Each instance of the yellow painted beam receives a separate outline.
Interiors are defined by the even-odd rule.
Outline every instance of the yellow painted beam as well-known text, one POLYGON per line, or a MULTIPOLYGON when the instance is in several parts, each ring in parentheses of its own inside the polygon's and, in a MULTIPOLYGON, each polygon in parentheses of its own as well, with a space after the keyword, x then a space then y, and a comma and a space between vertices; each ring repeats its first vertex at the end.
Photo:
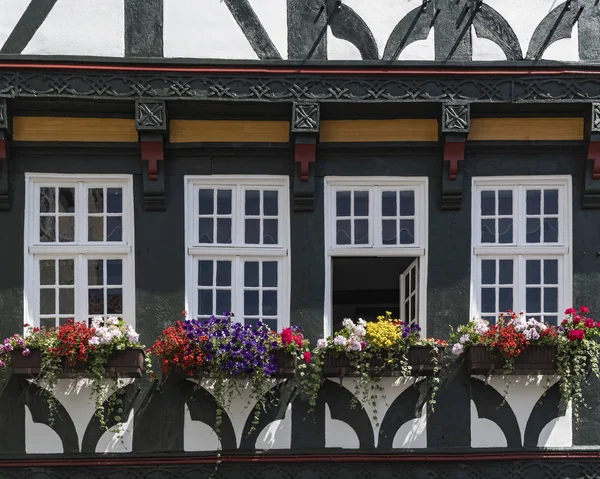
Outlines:
POLYGON ((427 141, 438 142, 438 125, 436 119, 394 119, 392 120, 326 120, 321 122, 320 142, 372 142, 427 141))
POLYGON ((134 119, 105 118, 44 117, 13 117, 13 140, 18 141, 79 142, 138 142, 138 137, 134 119))
POLYGON ((216 142, 281 142, 285 143, 289 141, 289 121, 254 121, 232 120, 171 120, 169 130, 171 143, 216 142))
POLYGON ((552 140, 556 141, 565 140, 582 140, 584 136, 584 127, 583 118, 473 118, 471 122, 471 129, 467 139, 472 141, 497 140, 519 141, 552 140))

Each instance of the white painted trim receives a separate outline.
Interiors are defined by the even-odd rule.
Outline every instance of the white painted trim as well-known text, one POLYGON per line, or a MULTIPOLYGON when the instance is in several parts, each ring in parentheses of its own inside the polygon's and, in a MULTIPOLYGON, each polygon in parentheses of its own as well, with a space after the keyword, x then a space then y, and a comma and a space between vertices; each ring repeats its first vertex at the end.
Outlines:
POLYGON ((479 177, 472 178, 471 203, 472 210, 471 225, 471 252, 470 311, 471 317, 480 317, 479 293, 481 286, 481 269, 478 262, 483 258, 514 258, 513 299, 513 308, 518 309, 525 305, 525 260, 530 259, 559 259, 559 286, 558 309, 559 321, 561 312, 572 305, 572 266, 572 177, 568 175, 533 176, 479 177), (510 244, 480 244, 480 190, 486 188, 504 188, 513 189, 513 234, 514 242, 510 244), (557 243, 544 243, 534 244, 526 242, 526 236, 524 204, 525 190, 530 189, 537 189, 557 188, 559 193, 559 234, 557 243))
POLYGON ((332 258, 357 256, 376 257, 419 257, 419 323, 422 329, 422 336, 427 337, 427 310, 428 236, 429 207, 428 202, 428 177, 359 177, 329 176, 324 178, 324 192, 325 274, 323 336, 332 335, 332 258), (380 245, 381 234, 373 234, 381 219, 381 201, 378 200, 380 188, 387 188, 394 190, 415 190, 415 243, 410 245, 380 245), (332 194, 343 188, 350 189, 364 188, 370 190, 369 245, 335 245, 335 215, 335 202, 332 194))
POLYGON ((191 318, 197 317, 197 288, 195 279, 196 263, 199 258, 232 260, 232 309, 242 321, 243 315, 243 286, 242 263, 245 259, 252 260, 275 260, 279 262, 278 275, 278 329, 290 325, 291 270, 290 265, 290 221, 289 176, 239 175, 214 175, 192 176, 184 176, 185 200, 185 278, 186 283, 185 294, 185 308, 191 318), (203 188, 232 188, 232 244, 201 244, 196 242, 195 237, 197 229, 197 207, 196 190, 203 188), (249 188, 278 190, 278 245, 244 245, 244 191, 249 188))
POLYGON ((87 279, 85 262, 89 259, 122 259, 123 271, 123 319, 135 329, 135 261, 133 251, 135 242, 134 219, 133 184, 132 175, 72 174, 37 173, 25 172, 24 265, 24 323, 39 324, 39 279, 38 260, 43 259, 74 258, 75 262, 75 321, 87 321, 87 279), (75 241, 70 243, 41 243, 38 239, 38 230, 39 201, 37 194, 41 186, 59 187, 64 186, 74 187, 76 197, 75 224, 75 241), (122 242, 87 242, 87 189, 92 187, 122 187, 122 242))

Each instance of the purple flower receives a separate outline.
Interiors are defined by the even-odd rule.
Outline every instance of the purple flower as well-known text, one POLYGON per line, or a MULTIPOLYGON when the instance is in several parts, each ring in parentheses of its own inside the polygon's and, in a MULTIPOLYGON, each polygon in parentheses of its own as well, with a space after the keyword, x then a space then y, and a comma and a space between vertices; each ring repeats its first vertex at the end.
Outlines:
POLYGON ((31 352, 29 348, 25 348, 22 352, 22 355, 26 357, 30 355, 31 352))
POLYGON ((6 365, 5 364, 1 359, 0 361, 0 368, 2 368, 6 365))

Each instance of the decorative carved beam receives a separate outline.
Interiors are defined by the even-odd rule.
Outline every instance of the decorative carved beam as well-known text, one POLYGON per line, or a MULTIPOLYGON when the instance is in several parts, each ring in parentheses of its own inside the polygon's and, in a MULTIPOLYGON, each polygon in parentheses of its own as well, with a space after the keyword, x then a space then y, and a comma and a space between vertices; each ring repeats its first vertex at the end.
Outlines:
POLYGON ((164 101, 147 101, 137 100, 135 106, 136 127, 139 133, 142 166, 144 205, 144 210, 155 211, 164 211, 166 207, 164 160, 164 140, 168 128, 166 110, 166 105, 164 101))
POLYGON ((443 147, 442 180, 441 208, 448 210, 461 208, 463 184, 463 174, 461 166, 464 159, 465 145, 470 128, 470 104, 462 102, 446 103, 442 104, 441 133, 441 140, 443 147))
POLYGON ((600 103, 592 103, 589 114, 589 136, 586 163, 584 185, 583 201, 582 206, 585 208, 600 208, 600 103))
POLYGON ((294 155, 295 167, 293 197, 294 211, 312 211, 314 207, 316 146, 320 129, 320 108, 318 103, 293 103, 291 130, 292 140, 294 144, 294 155))
POLYGON ((10 138, 10 120, 8 116, 7 100, 0 100, 0 210, 9 210, 10 208, 9 180, 8 159, 8 145, 10 138))

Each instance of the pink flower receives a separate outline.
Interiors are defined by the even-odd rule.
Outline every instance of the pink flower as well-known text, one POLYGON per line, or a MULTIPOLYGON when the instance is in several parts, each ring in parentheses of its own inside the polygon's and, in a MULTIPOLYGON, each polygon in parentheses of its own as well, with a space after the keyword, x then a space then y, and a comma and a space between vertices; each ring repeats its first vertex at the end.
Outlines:
POLYGON ((600 328, 600 321, 598 321, 596 325, 597 328, 600 328))
POLYGON ((573 308, 567 308, 569 309, 565 310, 564 314, 569 315, 575 314, 576 312, 577 311, 573 308))
POLYGON ((584 339, 585 336, 585 332, 583 330, 575 329, 568 332, 568 339, 571 341, 580 340, 584 339))
POLYGON ((585 327, 590 328, 596 327, 595 326, 595 321, 591 318, 587 318, 584 323, 585 327))
POLYGON ((586 306, 582 306, 579 308, 579 312, 582 313, 586 314, 589 313, 589 308, 586 306))
POLYGON ((567 319, 563 319, 561 322, 561 325, 564 326, 568 324, 568 320, 567 319))
POLYGON ((0 361, 0 368, 4 367, 5 365, 5 364, 1 359, 0 361))
POLYGON ((573 320, 574 325, 575 324, 579 324, 582 320, 582 317, 580 315, 576 315, 573 320))
POLYGON ((30 355, 31 352, 29 348, 25 348, 22 352, 22 355, 26 357, 30 355))
POLYGON ((305 351, 303 354, 303 358, 305 362, 306 363, 310 363, 312 359, 312 356, 310 351, 305 351))
POLYGON ((361 342, 361 347, 362 349, 366 348, 366 342, 364 341, 361 342))

